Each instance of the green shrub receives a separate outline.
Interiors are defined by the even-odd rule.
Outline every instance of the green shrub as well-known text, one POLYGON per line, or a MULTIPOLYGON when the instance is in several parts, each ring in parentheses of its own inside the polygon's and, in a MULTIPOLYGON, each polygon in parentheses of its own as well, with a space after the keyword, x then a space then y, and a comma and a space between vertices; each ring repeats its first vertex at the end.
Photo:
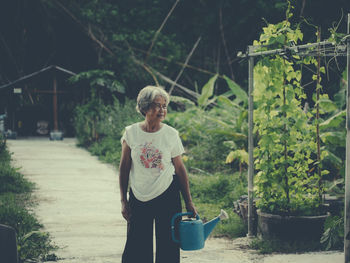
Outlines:
POLYGON ((209 172, 225 171, 230 170, 232 171, 231 167, 225 164, 226 157, 230 151, 230 147, 224 144, 224 140, 223 136, 215 135, 205 134, 205 137, 201 135, 202 139, 201 142, 196 144, 191 147, 188 147, 186 153, 189 157, 187 164, 190 169, 197 168, 202 169, 209 172))
POLYGON ((36 262, 40 259, 55 259, 55 256, 51 252, 55 250, 57 247, 53 245, 50 237, 48 233, 40 231, 42 226, 36 218, 35 215, 24 206, 27 200, 15 194, 9 193, 0 195, 0 223, 13 227, 15 229, 17 237, 18 253, 20 261, 23 262, 30 260, 36 262))
POLYGON ((0 195, 4 193, 12 192, 13 193, 26 193, 31 191, 33 187, 33 184, 26 180, 24 178, 16 169, 12 167, 10 163, 11 161, 11 155, 7 149, 6 142, 4 138, 0 134, 0 191, 0 195))
POLYGON ((0 132, 0 163, 7 163, 11 160, 11 156, 9 152, 7 150, 6 141, 2 136, 0 132))
POLYGON ((33 184, 23 178, 23 175, 21 174, 8 163, 0 162, 0 194, 10 192, 15 193, 19 193, 30 192, 33 187, 33 184))
POLYGON ((229 91, 218 96, 214 92, 219 76, 215 74, 203 87, 200 95, 197 100, 197 104, 192 103, 183 98, 175 97, 171 97, 174 101, 186 108, 183 112, 169 112, 166 122, 178 130, 187 151, 188 158, 187 165, 190 169, 201 169, 207 172, 223 172, 229 169, 236 171, 241 171, 243 159, 235 163, 237 158, 233 157, 232 152, 246 152, 248 127, 247 122, 247 94, 237 83, 225 76, 220 77, 221 81, 225 82, 229 91), (224 165, 231 162, 231 166, 224 165), (231 153, 231 158, 227 158, 231 153))
POLYGON ((0 223, 11 226, 15 229, 19 239, 27 233, 36 230, 40 229, 41 226, 33 214, 29 213, 27 209, 23 205, 23 200, 20 199, 13 194, 5 194, 0 196, 0 223))
POLYGON ((74 125, 76 137, 78 141, 78 144, 84 146, 88 146, 92 144, 97 138, 97 123, 99 120, 99 112, 105 109, 105 106, 100 99, 94 97, 85 104, 76 107, 74 113, 74 125))
POLYGON ((79 144, 88 148, 91 153, 98 156, 102 160, 111 163, 118 163, 120 158, 121 148, 120 138, 121 138, 124 128, 128 125, 142 120, 141 114, 137 113, 135 108, 136 104, 134 101, 127 99, 124 103, 120 103, 115 97, 112 105, 105 105, 102 100, 93 97, 89 102, 76 108, 75 115, 75 127, 77 139, 79 144))
POLYGON ((223 142, 231 140, 230 136, 218 133, 218 124, 204 117, 211 114, 214 118, 214 111, 210 113, 195 107, 193 107, 184 112, 170 112, 167 117, 166 122, 167 123, 178 130, 185 148, 186 148, 186 154, 188 158, 186 165, 189 169, 201 169, 210 172, 215 172, 230 169, 230 167, 225 165, 226 157, 230 151, 231 148, 223 142))
POLYGON ((28 262, 28 260, 35 262, 39 259, 46 261, 57 261, 58 257, 51 252, 58 248, 52 244, 50 235, 48 233, 39 231, 33 231, 23 236, 18 245, 19 249, 19 257, 21 261, 28 262))
POLYGON ((108 136, 99 141, 94 143, 89 147, 89 151, 94 155, 98 156, 100 160, 101 160, 108 163, 113 163, 117 164, 119 162, 121 155, 121 148, 120 139, 112 138, 108 136))
MULTIPOLYGON (((244 223, 240 217, 236 214, 235 214, 231 208, 226 208, 225 211, 229 214, 229 218, 225 220, 219 222, 212 232, 211 236, 218 237, 224 237, 233 238, 242 237, 246 235, 247 231, 246 227, 244 223)), ((225 208, 219 203, 213 203, 213 204, 202 202, 194 197, 194 203, 196 207, 198 213, 202 221, 205 222, 209 221, 219 215, 222 208, 225 208)))
POLYGON ((222 236, 226 237, 231 238, 245 237, 247 233, 247 227, 239 216, 229 209, 227 212, 229 216, 229 219, 221 221, 217 226, 214 231, 214 235, 217 236, 222 236))
MULTIPOLYGON (((244 108, 239 109, 229 108, 223 104, 217 104, 220 106, 206 110, 193 106, 184 112, 169 112, 165 122, 178 130, 185 148, 188 159, 186 164, 189 169, 201 169, 211 173, 218 172, 237 171, 241 170, 239 164, 233 163, 229 165, 226 164, 227 157, 232 150, 242 150, 246 149, 246 136, 247 128, 244 108)), ((223 100, 224 97, 219 97, 223 100)))
POLYGON ((195 175, 191 174, 190 179, 190 184, 192 196, 197 200, 204 203, 213 204, 220 204, 224 208, 233 208, 233 202, 238 199, 242 195, 246 193, 246 179, 242 177, 239 173, 234 173, 236 174, 230 175, 219 174, 210 176, 199 175, 195 175))

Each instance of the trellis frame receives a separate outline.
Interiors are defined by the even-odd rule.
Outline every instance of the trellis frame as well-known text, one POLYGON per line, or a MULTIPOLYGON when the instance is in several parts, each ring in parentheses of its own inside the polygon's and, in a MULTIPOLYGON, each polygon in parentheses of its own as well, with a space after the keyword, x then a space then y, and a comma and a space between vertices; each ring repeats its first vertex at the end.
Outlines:
POLYGON ((346 169, 345 180, 344 223, 344 263, 350 263, 350 14, 349 12, 347 22, 347 36, 344 38, 346 42, 345 44, 337 45, 327 41, 303 45, 284 47, 286 48, 264 51, 256 51, 259 46, 248 46, 247 51, 244 55, 240 51, 237 56, 248 59, 248 123, 249 127, 248 134, 248 152, 249 156, 248 175, 248 237, 253 237, 254 235, 253 227, 254 223, 253 206, 253 195, 254 161, 253 152, 254 148, 253 139, 253 131, 254 125, 253 118, 254 104, 253 106, 254 78, 254 57, 269 55, 286 55, 290 53, 302 56, 330 56, 334 57, 343 56, 347 56, 347 82, 346 115, 346 128, 347 132, 346 139, 346 169))

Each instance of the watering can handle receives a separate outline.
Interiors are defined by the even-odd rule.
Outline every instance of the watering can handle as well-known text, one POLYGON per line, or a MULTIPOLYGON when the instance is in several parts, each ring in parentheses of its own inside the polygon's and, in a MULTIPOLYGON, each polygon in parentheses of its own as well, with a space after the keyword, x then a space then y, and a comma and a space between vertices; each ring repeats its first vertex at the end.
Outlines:
MULTIPOLYGON (((180 217, 187 215, 193 215, 193 213, 191 212, 185 212, 183 213, 178 213, 173 216, 171 220, 171 226, 172 238, 174 242, 179 243, 181 242, 175 238, 175 220, 176 218, 182 216, 180 217)), ((197 213, 196 218, 197 220, 201 218, 199 216, 197 213)))

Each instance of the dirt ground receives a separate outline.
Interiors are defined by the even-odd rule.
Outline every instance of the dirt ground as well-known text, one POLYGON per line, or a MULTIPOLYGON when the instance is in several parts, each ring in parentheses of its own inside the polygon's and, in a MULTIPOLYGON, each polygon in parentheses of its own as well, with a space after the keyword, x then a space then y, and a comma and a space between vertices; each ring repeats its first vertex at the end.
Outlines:
MULTIPOLYGON (((105 263, 120 262, 126 236, 126 224, 120 213, 119 192, 117 178, 117 171, 110 165, 100 162, 96 157, 92 156, 85 150, 76 146, 76 139, 66 138, 62 141, 51 141, 47 138, 19 138, 15 140, 8 140, 8 146, 13 155, 14 163, 26 177, 37 185, 35 192, 38 204, 35 208, 35 212, 46 231, 50 233, 54 242, 59 248, 55 253, 60 258, 59 263, 105 263)), ((298 254, 274 254, 265 256, 258 254, 247 246, 248 238, 242 238, 231 240, 220 238, 209 238, 206 242, 204 249, 196 251, 181 251, 181 263, 205 263, 209 262, 232 263, 292 263, 296 262, 303 263, 344 263, 344 253, 336 251, 298 254)))

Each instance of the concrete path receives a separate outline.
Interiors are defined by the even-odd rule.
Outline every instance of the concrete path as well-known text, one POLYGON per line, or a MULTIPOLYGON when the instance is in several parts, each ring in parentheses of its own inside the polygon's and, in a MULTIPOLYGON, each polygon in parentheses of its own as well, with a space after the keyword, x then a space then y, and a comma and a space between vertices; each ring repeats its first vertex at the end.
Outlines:
POLYGON ((116 262, 121 256, 126 234, 125 222, 120 213, 119 191, 117 182, 116 171, 110 166, 100 162, 88 152, 83 149, 77 147, 74 139, 65 139, 61 141, 51 141, 46 138, 35 138, 37 139, 13 140, 8 140, 9 149, 14 153, 13 157, 16 166, 21 168, 21 172, 31 181, 37 184, 36 194, 38 205, 35 211, 40 221, 52 236, 55 244, 62 248, 55 253, 61 258, 60 262, 68 263, 79 262, 99 262, 103 263, 116 262))
MULTIPOLYGON (((112 166, 102 163, 85 150, 77 147, 74 139, 66 138, 62 141, 51 141, 46 138, 31 138, 27 139, 8 140, 8 146, 13 155, 14 163, 26 177, 37 185, 35 193, 38 204, 35 209, 38 218, 45 228, 51 235, 55 244, 61 248, 56 253, 60 258, 59 263, 116 263, 121 261, 121 257, 126 237, 126 224, 120 213, 119 193, 116 170, 112 166)), ((232 240, 209 238, 206 242, 205 248, 199 251, 181 252, 181 263, 212 263, 216 262, 225 263, 292 263, 296 262, 305 263, 340 263, 344 262, 343 252, 333 252, 262 256, 247 248, 247 238, 232 240)))

